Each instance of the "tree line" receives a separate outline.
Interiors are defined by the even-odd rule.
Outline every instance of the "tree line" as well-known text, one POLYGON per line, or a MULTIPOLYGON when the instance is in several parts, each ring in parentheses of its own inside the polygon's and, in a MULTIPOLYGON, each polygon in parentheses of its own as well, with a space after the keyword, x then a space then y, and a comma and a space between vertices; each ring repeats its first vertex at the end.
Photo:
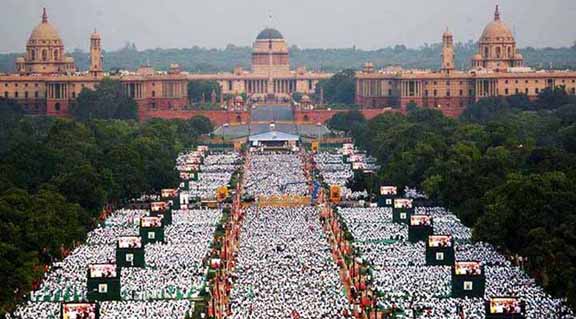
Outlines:
POLYGON ((378 185, 388 184, 415 187, 425 192, 433 202, 451 209, 465 224, 473 229, 473 239, 492 243, 507 255, 527 257, 527 269, 551 295, 567 297, 570 304, 576 307, 576 97, 566 93, 564 88, 546 89, 535 102, 522 95, 485 99, 467 108, 459 119, 446 118, 439 110, 416 108, 404 115, 397 113, 386 113, 366 122, 358 112, 337 115, 328 124, 335 128, 344 129, 353 136, 358 145, 376 157, 382 166, 376 177, 378 185))
POLYGON ((174 164, 179 152, 196 143, 198 136, 212 131, 211 121, 203 117, 170 121, 157 119, 142 123, 129 119, 123 112, 135 105, 133 100, 122 96, 112 105, 99 104, 109 102, 109 94, 119 89, 117 83, 107 81, 95 91, 83 90, 76 105, 75 118, 69 119, 28 116, 22 113, 21 108, 10 100, 0 99, 0 221, 0 283, 0 315, 11 310, 42 277, 45 265, 61 258, 78 243, 84 240, 88 231, 95 227, 104 208, 108 205, 121 205, 130 199, 148 193, 157 192, 162 188, 178 186, 179 179, 174 164), (88 117, 86 110, 90 105, 94 108, 88 117))
MULTIPOLYGON (((158 49, 138 50, 134 44, 128 44, 124 48, 114 51, 107 51, 103 52, 106 70, 127 69, 133 70, 142 65, 149 64, 157 69, 168 70, 171 64, 178 63, 185 71, 205 73, 232 71, 236 65, 240 65, 246 69, 250 68, 252 47, 229 45, 223 49, 211 49, 198 47, 178 49, 158 49)), ((408 48, 403 45, 390 46, 375 50, 364 50, 353 48, 327 49, 302 49, 296 46, 290 47, 290 54, 291 62, 294 67, 303 65, 313 70, 320 70, 328 72, 337 72, 348 68, 360 69, 363 63, 372 62, 378 67, 393 65, 399 65, 408 68, 438 69, 440 67, 441 43, 426 44, 418 48, 408 48)), ((524 56, 528 66, 543 68, 572 69, 576 68, 576 46, 560 48, 527 48, 519 50, 524 56)), ((456 59, 455 63, 458 68, 466 68, 470 66, 470 58, 479 51, 476 42, 469 41, 464 43, 457 43, 455 47, 456 59)), ((0 54, 0 72, 15 72, 15 59, 23 54, 0 54)), ((85 70, 89 69, 89 57, 88 53, 78 50, 70 52, 80 70, 85 70)))

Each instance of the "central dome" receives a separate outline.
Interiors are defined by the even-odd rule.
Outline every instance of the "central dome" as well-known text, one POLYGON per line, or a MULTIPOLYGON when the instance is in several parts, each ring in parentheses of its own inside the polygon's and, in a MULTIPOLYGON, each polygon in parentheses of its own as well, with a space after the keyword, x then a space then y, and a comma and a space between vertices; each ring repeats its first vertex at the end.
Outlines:
POLYGON ((482 34, 480 41, 483 42, 495 42, 510 41, 514 41, 514 37, 512 33, 505 23, 500 19, 500 14, 499 9, 500 8, 496 7, 495 17, 493 21, 490 22, 485 28, 482 34))
POLYGON ((272 39, 272 40, 276 39, 281 40, 279 39, 284 39, 282 35, 278 30, 271 28, 267 28, 262 31, 261 31, 257 37, 257 40, 268 40, 272 39))
POLYGON ((32 32, 29 39, 29 44, 58 44, 58 45, 62 43, 61 39, 55 27, 51 25, 48 21, 46 10, 44 9, 42 20, 42 23, 35 27, 32 32))

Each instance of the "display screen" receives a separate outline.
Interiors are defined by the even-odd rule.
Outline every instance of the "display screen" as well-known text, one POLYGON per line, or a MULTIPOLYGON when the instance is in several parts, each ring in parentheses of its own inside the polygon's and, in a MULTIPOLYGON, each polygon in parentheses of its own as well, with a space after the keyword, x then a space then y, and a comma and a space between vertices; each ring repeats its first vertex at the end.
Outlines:
POLYGON ((394 208, 412 208, 412 199, 395 199, 394 202, 394 208))
POLYGON ((140 237, 134 236, 130 236, 132 237, 120 237, 118 240, 118 247, 121 248, 125 249, 130 248, 142 248, 142 242, 140 237))
POLYGON ((490 298, 490 314, 521 314, 522 312, 521 305, 520 301, 516 298, 490 298))
POLYGON ((380 189, 380 194, 383 195, 397 195, 397 187, 393 186, 381 186, 380 189))
POLYGON ((89 270, 89 277, 92 278, 117 278, 117 266, 114 264, 94 264, 88 266, 89 270))
POLYGON ((427 215, 415 215, 411 216, 410 224, 413 226, 431 226, 432 224, 432 217, 427 215))
POLYGON ((167 208, 168 204, 167 202, 152 202, 151 205, 151 211, 156 212, 164 210, 167 208))
POLYGON ((468 275, 477 276, 482 274, 482 270, 481 265, 479 262, 456 262, 455 265, 455 274, 458 275, 468 275))
POLYGON ((161 227, 162 225, 161 218, 159 217, 152 217, 146 216, 148 217, 142 217, 141 222, 141 227, 150 228, 154 228, 161 227))
POLYGON ((97 319, 97 308, 96 304, 86 303, 66 303, 62 305, 62 319, 97 319))
POLYGON ((161 192, 161 197, 164 198, 172 198, 176 196, 177 192, 177 190, 175 189, 162 189, 161 192))
POLYGON ((448 235, 432 235, 434 236, 429 236, 428 242, 428 246, 431 247, 451 247, 452 245, 452 237, 448 235))

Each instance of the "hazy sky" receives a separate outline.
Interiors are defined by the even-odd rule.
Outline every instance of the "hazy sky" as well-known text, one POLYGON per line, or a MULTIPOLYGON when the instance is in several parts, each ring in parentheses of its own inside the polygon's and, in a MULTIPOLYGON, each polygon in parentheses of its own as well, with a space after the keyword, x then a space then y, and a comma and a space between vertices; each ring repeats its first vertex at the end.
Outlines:
POLYGON ((428 43, 439 42, 443 31, 448 27, 455 35, 457 41, 477 40, 484 27, 492 18, 495 5, 500 2, 503 19, 515 33, 520 47, 571 46, 576 40, 576 0, 330 0, 84 0, 0 0, 0 52, 22 52, 32 28, 40 22, 42 7, 47 7, 50 20, 58 29, 68 50, 76 48, 87 50, 89 33, 96 28, 103 36, 105 49, 112 50, 123 46, 126 41, 135 42, 139 49, 152 48, 179 48, 196 46, 222 48, 230 43, 238 45, 250 45, 260 30, 268 24, 268 14, 272 13, 274 26, 281 31, 289 43, 305 48, 328 48, 356 46, 360 48, 371 49, 400 44, 415 47, 428 43))

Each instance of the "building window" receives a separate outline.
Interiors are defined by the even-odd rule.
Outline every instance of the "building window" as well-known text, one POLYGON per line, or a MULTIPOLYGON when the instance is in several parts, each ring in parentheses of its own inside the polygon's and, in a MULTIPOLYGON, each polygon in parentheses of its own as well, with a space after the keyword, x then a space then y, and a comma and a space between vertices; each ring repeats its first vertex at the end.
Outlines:
POLYGON ((9 93, 8 92, 4 92, 4 97, 7 98, 9 97, 9 93))
POLYGON ((29 94, 27 90, 25 93, 25 98, 27 99, 29 96, 29 94))
POLYGON ((428 90, 425 90, 425 95, 427 98, 429 94, 428 90))
POLYGON ((55 109, 56 111, 60 111, 61 107, 60 103, 56 103, 55 105, 55 109))
POLYGON ((510 82, 507 80, 505 80, 505 84, 508 84, 510 82))
POLYGON ((525 90, 525 94, 528 95, 529 94, 529 90, 527 87, 525 90))
POLYGON ((433 94, 436 98, 437 94, 437 90, 434 90, 433 93, 433 94))
POLYGON ((505 95, 509 95, 509 89, 507 88, 505 88, 505 95))
POLYGON ((460 90, 459 93, 460 96, 463 96, 463 90, 460 90))
POLYGON ((446 92, 446 96, 449 97, 451 96, 451 92, 449 90, 446 92))
POLYGON ((38 98, 39 94, 37 90, 34 95, 35 95, 35 98, 38 98))
POLYGON ((76 92, 72 92, 72 98, 75 99, 76 97, 76 92))
POLYGON ((156 95, 155 91, 152 91, 152 97, 155 97, 156 95))
POLYGON ((391 96, 392 95, 392 91, 390 88, 388 91, 388 95, 391 96))
POLYGON ((42 59, 43 61, 47 61, 48 59, 48 52, 45 48, 43 51, 42 49, 42 59))
POLYGON ((518 95, 519 94, 519 90, 517 87, 515 90, 515 94, 518 95))
POLYGON ((31 60, 34 60, 32 61, 36 60, 36 52, 33 48, 31 51, 31 60))
POLYGON ((573 95, 576 95, 576 88, 572 88, 572 90, 571 90, 573 95))
POLYGON ((434 80, 433 85, 437 85, 437 81, 435 81, 434 80))
POLYGON ((536 94, 539 94, 539 88, 536 88, 535 91, 536 94))
POLYGON ((15 92, 14 95, 15 98, 18 98, 19 97, 19 93, 17 92, 15 92))
POLYGON ((231 91, 233 90, 233 83, 232 81, 228 81, 228 90, 231 91))

